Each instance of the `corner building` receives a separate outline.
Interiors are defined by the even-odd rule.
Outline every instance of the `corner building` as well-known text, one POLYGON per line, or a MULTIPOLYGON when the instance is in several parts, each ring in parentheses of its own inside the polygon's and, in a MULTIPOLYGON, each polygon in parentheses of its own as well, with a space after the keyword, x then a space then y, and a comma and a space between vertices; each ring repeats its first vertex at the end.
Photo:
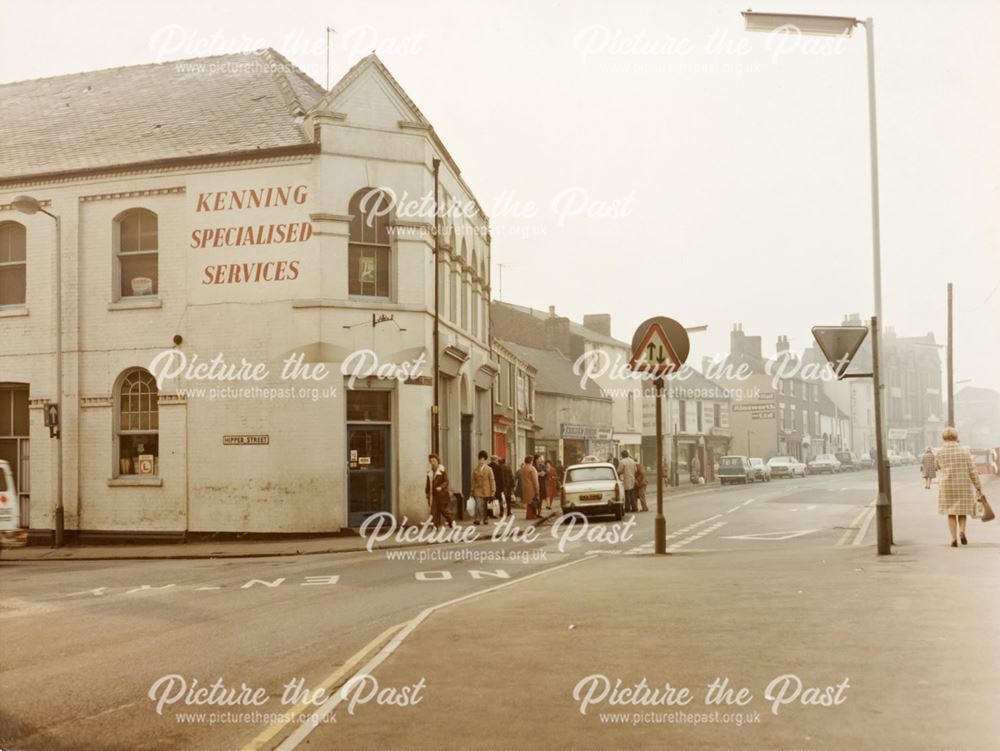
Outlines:
POLYGON ((462 490, 477 451, 491 444, 491 390, 496 373, 489 351, 490 238, 487 218, 430 123, 374 54, 361 60, 328 92, 272 49, 189 61, 144 65, 1 85, 0 162, 0 408, 0 455, 15 466, 33 541, 48 540, 56 506, 56 443, 45 424, 46 404, 61 403, 65 523, 68 537, 118 535, 175 538, 194 533, 334 533, 380 510, 418 521, 425 517, 424 476, 431 439, 436 266, 440 288, 440 452, 456 490, 462 490), (191 367, 216 361, 244 374, 261 362, 268 372, 262 379, 204 380, 188 377, 191 367), (61 221, 61 289, 56 280, 56 224, 45 213, 22 214, 11 203, 17 195, 31 195, 61 221), (62 298, 63 397, 56 394, 55 295, 62 298), (281 378, 286 361, 296 355, 296 367, 329 371, 323 380, 281 378), (435 161, 441 206, 473 207, 434 220, 435 161), (439 262, 435 263, 435 224, 440 225, 439 262), (377 361, 382 377, 367 376, 377 361))

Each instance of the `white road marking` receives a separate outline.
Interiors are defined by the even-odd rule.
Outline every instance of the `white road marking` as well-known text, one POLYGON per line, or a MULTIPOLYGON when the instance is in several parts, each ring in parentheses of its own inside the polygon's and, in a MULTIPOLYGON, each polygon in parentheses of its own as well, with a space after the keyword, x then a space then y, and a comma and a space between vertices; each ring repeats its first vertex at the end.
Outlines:
POLYGON ((752 498, 750 499, 749 499, 742 504, 744 506, 748 505, 756 500, 756 498, 752 498))
POLYGON ((843 546, 847 544, 851 536, 852 532, 859 528, 865 515, 869 513, 869 509, 874 507, 874 502, 873 502, 861 510, 857 516, 853 519, 837 544, 839 546, 843 546))
POLYGON ((684 546, 708 535, 727 524, 727 522, 719 522, 708 527, 693 535, 668 546, 667 550, 674 550, 684 546))
POLYGON ((761 533, 726 537, 722 539, 750 540, 759 540, 782 541, 810 534, 819 531, 818 529, 810 529, 808 530, 792 531, 761 533))
MULTIPOLYGON (((404 640, 425 620, 434 612, 489 593, 574 565, 590 560, 592 557, 582 557, 565 563, 453 599, 427 608, 405 624, 392 640, 361 668, 354 675, 369 675, 383 662, 392 655, 404 640)), ((299 746, 341 702, 343 698, 340 691, 336 691, 306 720, 299 724, 295 731, 283 742, 278 746, 276 751, 291 751, 299 746)))
POLYGON ((728 510, 726 513, 729 514, 734 512, 742 508, 742 504, 728 510))
POLYGON ((861 545, 874 517, 876 510, 875 506, 873 505, 865 518, 859 531, 852 544, 855 546, 861 545))

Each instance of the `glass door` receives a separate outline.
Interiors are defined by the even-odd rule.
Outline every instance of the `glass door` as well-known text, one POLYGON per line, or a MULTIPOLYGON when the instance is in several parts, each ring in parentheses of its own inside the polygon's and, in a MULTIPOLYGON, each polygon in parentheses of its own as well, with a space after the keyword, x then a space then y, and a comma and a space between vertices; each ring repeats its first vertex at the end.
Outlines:
POLYGON ((378 512, 391 511, 389 462, 390 430, 388 426, 360 426, 348 425, 347 456, 348 474, 348 524, 352 527, 359 527, 367 517, 378 512))

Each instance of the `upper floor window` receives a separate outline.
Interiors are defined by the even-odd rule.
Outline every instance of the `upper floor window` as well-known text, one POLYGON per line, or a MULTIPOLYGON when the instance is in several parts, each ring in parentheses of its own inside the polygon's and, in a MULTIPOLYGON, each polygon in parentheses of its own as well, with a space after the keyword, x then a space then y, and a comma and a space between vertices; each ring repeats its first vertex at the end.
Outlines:
POLYGON ((158 294, 158 219, 156 214, 146 209, 132 209, 118 216, 115 221, 114 233, 119 287, 118 296, 122 298, 137 297, 158 294))
POLYGON ((354 195, 348 205, 351 218, 349 234, 349 295, 389 298, 390 294, 390 203, 384 192, 373 189, 363 189, 354 195))
POLYGON ((123 373, 118 382, 115 395, 116 411, 115 433, 118 446, 119 465, 117 471, 120 475, 158 474, 158 391, 156 381, 149 372, 141 368, 133 368, 123 373))
POLYGON ((0 306, 9 305, 23 305, 26 301, 26 231, 24 226, 15 222, 0 223, 0 306))

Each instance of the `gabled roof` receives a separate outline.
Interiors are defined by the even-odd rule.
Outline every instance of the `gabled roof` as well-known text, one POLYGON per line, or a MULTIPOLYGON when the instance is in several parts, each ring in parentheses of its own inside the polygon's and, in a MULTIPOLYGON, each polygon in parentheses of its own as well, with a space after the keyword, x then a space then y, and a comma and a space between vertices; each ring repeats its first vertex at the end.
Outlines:
POLYGON ((370 68, 375 67, 392 86, 395 92, 412 111, 417 118, 415 122, 430 127, 430 123, 406 92, 381 61, 375 53, 371 53, 357 62, 312 108, 315 111, 325 111, 330 110, 334 102, 344 93, 370 68))
POLYGON ((610 402, 611 398, 603 395, 600 389, 592 380, 588 380, 584 389, 580 385, 580 377, 572 372, 573 362, 556 350, 539 349, 505 341, 505 346, 517 356, 537 369, 535 392, 580 398, 601 399, 610 402))
POLYGON ((48 173, 111 167, 153 161, 306 145, 311 141, 301 126, 302 116, 316 105, 325 90, 276 51, 267 49, 180 61, 115 68, 0 85, 0 180, 48 173))

